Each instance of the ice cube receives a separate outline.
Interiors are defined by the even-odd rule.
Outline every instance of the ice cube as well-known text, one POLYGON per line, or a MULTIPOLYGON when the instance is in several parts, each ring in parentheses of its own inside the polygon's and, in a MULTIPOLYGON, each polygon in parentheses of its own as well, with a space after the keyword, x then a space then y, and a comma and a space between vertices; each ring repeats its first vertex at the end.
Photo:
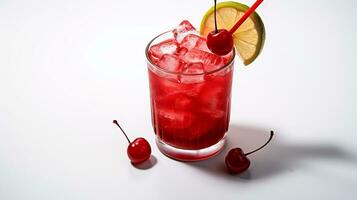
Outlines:
MULTIPOLYGON (((232 68, 230 67, 225 67, 225 69, 219 70, 219 72, 214 74, 213 77, 218 76, 224 76, 232 70, 232 68)), ((206 72, 210 72, 218 69, 224 66, 222 65, 219 66, 215 65, 204 65, 204 69, 206 72)), ((224 61, 224 65, 228 64, 232 59, 233 55, 233 51, 232 50, 229 54, 222 56, 222 58, 224 61)), ((207 79, 207 76, 206 77, 207 79)))
POLYGON ((204 71, 209 72, 211 72, 218 69, 224 65, 215 65, 217 66, 213 65, 204 65, 204 71))
POLYGON ((188 74, 190 75, 181 75, 180 78, 181 83, 187 83, 185 84, 195 83, 199 83, 204 81, 204 71, 203 64, 200 62, 196 62, 198 63, 191 63, 187 64, 183 70, 183 72, 184 74, 188 74))
POLYGON ((180 58, 182 58, 188 51, 188 49, 184 47, 179 47, 177 50, 176 54, 174 55, 176 55, 180 58))
POLYGON ((159 60, 164 54, 168 54, 172 55, 176 53, 178 47, 178 43, 173 39, 168 39, 152 46, 149 51, 149 56, 155 63, 155 60, 159 60))
POLYGON ((191 34, 198 34, 198 32, 196 30, 188 20, 185 20, 181 22, 178 27, 177 27, 172 31, 176 40, 176 41, 180 43, 184 38, 186 35, 191 34))
POLYGON ((189 35, 186 35, 183 39, 180 44, 181 47, 184 47, 188 49, 189 50, 193 49, 196 45, 199 40, 203 40, 200 36, 192 34, 187 34, 189 35))
POLYGON ((201 37, 201 39, 197 41, 196 46, 194 48, 207 52, 211 53, 211 52, 207 46, 207 41, 206 39, 201 37))
POLYGON ((183 94, 178 94, 178 96, 177 94, 175 98, 174 105, 176 110, 185 110, 189 111, 193 108, 192 101, 187 95, 183 94))
POLYGON ((222 66, 227 62, 225 58, 208 52, 197 49, 191 49, 193 50, 189 51, 184 55, 183 60, 188 63, 193 62, 201 62, 205 65, 207 65, 214 66, 218 68, 222 66))
POLYGON ((203 113, 202 114, 209 116, 210 118, 217 119, 225 117, 226 113, 224 110, 218 110, 220 109, 213 110, 205 108, 204 108, 199 111, 203 113))
POLYGON ((149 56, 149 60, 151 60, 153 64, 154 62, 156 64, 159 60, 160 59, 152 55, 152 53, 150 53, 150 50, 148 56, 149 56))
POLYGON ((158 119, 157 121, 164 127, 161 128, 167 128, 172 129, 177 128, 184 129, 188 128, 192 125, 194 117, 191 111, 180 111, 173 109, 158 109, 157 111, 158 117, 157 115, 158 119))
POLYGON ((167 95, 163 95, 157 96, 156 100, 155 101, 157 104, 157 108, 162 109, 171 109, 183 111, 190 111, 193 107, 193 103, 191 98, 184 92, 175 92, 169 91, 172 92, 167 95))
POLYGON ((182 41, 180 44, 180 46, 185 47, 189 50, 193 49, 193 48, 208 52, 210 53, 210 51, 207 46, 207 42, 206 38, 204 38, 200 36, 192 34, 188 34, 182 41))
POLYGON ((168 54, 164 54, 158 62, 157 65, 161 68, 166 70, 170 72, 181 72, 184 66, 185 66, 185 62, 184 62, 180 59, 177 56, 168 54))
POLYGON ((212 84, 206 84, 201 90, 201 92, 199 96, 199 100, 202 106, 208 110, 215 110, 224 108, 227 104, 226 99, 227 101, 228 89, 223 87, 226 85, 223 83, 212 82, 212 84))
POLYGON ((186 66, 183 71, 186 74, 197 74, 204 73, 203 63, 199 62, 194 62, 196 63, 190 63, 187 65, 186 66))

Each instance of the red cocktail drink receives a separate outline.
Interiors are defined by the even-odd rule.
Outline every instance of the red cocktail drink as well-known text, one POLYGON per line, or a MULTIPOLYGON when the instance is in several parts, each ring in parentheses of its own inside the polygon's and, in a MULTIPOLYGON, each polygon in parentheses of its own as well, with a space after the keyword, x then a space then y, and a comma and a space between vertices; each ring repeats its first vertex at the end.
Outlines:
POLYGON ((153 39, 149 44, 146 50, 146 54, 148 59, 148 67, 151 101, 152 124, 157 138, 157 144, 160 150, 166 155, 175 159, 189 161, 206 159, 214 155, 221 150, 224 144, 224 138, 229 126, 231 95, 232 75, 233 71, 234 51, 225 56, 219 56, 214 54, 207 48, 205 39, 197 34, 190 23, 184 20, 175 30, 160 35, 153 39))

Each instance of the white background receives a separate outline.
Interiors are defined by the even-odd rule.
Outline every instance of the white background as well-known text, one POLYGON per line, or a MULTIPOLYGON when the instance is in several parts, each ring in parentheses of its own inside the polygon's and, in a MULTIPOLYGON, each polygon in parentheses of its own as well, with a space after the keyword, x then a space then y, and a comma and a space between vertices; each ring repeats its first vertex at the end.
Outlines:
MULTIPOLYGON (((144 1, 94 0, 0 0, 0 200, 80 199, 238 199, 356 199, 357 171, 357 80, 356 42, 357 30, 356 2, 352 0, 279 1, 275 0, 265 0, 258 10, 266 26, 266 41, 264 50, 258 59, 249 67, 243 67, 237 58, 235 67, 231 123, 228 139, 228 147, 217 157, 208 161, 196 163, 183 163, 171 160, 163 156, 154 145, 154 134, 150 123, 149 93, 144 49, 149 40, 159 33, 174 28, 182 19, 189 19, 197 28, 205 11, 213 4, 213 0, 149 0, 144 1), (252 165, 249 171, 239 176, 225 174, 223 160, 228 148, 239 146, 246 151, 254 149, 266 140, 271 129, 276 132, 276 136, 266 149, 251 156, 252 165), (140 169, 131 166, 126 154, 127 141, 112 123, 113 118, 119 120, 132 139, 141 136, 148 139, 153 149, 152 168, 140 169)), ((243 0, 248 5, 253 4, 253 0, 243 0)))

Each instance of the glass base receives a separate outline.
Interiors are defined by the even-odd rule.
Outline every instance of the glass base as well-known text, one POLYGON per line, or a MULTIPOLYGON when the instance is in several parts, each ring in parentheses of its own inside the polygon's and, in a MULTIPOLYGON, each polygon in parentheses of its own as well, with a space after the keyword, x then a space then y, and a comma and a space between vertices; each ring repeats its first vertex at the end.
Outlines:
POLYGON ((213 145, 209 147, 203 149, 195 150, 186 150, 177 148, 172 146, 165 143, 157 137, 156 138, 156 143, 159 149, 162 153, 168 157, 179 161, 183 161, 188 162, 205 160, 210 158, 218 154, 223 148, 225 144, 225 137, 223 137, 220 141, 213 145))

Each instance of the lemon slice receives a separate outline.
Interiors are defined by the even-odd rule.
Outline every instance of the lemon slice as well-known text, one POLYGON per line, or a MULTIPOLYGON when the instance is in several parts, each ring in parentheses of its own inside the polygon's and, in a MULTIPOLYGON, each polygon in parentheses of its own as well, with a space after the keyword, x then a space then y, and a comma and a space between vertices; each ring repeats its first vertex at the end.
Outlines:
MULTIPOLYGON (((265 39, 265 30, 264 25, 261 19, 255 11, 236 31, 233 35, 234 44, 236 51, 239 55, 245 65, 248 65, 254 61, 257 57, 261 51, 263 47, 265 39)), ((217 4, 217 23, 218 29, 223 29, 230 30, 234 25, 244 14, 249 8, 249 7, 241 3, 228 1, 229 2, 222 2, 217 4)), ((214 7, 211 7, 206 13, 201 22, 200 31, 201 35, 206 36, 215 29, 214 22, 214 7)))

